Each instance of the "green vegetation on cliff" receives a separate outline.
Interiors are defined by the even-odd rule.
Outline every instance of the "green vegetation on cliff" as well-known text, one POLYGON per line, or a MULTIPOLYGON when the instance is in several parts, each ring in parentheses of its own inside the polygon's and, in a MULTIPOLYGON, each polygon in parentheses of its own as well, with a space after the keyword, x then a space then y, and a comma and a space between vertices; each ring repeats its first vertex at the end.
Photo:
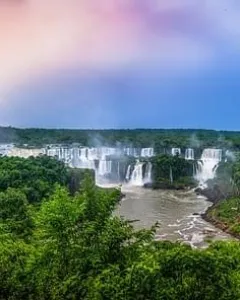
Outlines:
POLYGON ((207 214, 208 219, 215 224, 215 225, 232 234, 239 238, 240 238, 240 199, 238 198, 229 198, 222 201, 221 201, 211 208, 209 210, 207 214))
POLYGON ((216 176, 214 180, 209 181, 209 198, 215 203, 207 212, 205 216, 207 220, 211 221, 213 223, 217 226, 230 233, 240 238, 240 157, 237 155, 233 156, 231 161, 225 162, 221 162, 216 172, 216 176))
POLYGON ((163 154, 154 157, 151 159, 153 170, 153 188, 176 189, 183 189, 187 187, 194 187, 196 184, 194 177, 195 161, 186 160, 182 158, 177 155, 173 156, 163 154))

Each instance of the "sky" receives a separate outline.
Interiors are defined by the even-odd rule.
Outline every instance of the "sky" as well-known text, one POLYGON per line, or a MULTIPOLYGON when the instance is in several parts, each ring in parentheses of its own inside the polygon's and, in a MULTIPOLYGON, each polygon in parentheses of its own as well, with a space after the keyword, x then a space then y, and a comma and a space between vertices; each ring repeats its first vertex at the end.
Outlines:
POLYGON ((0 0, 0 125, 22 127, 71 128, 197 128, 240 130, 240 0, 69 0, 0 0))

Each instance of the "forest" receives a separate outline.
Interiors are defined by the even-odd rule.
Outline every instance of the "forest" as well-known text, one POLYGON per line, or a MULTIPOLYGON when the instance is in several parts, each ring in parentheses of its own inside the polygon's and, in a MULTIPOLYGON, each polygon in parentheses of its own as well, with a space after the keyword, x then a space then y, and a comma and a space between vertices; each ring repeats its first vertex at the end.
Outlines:
POLYGON ((104 145, 108 146, 125 145, 139 148, 150 147, 154 147, 157 153, 161 153, 163 149, 173 147, 188 148, 188 147, 201 149, 211 147, 217 147, 225 149, 240 150, 240 132, 206 130, 188 129, 128 129, 115 130, 113 129, 105 130, 94 130, 62 129, 44 129, 34 128, 24 129, 9 127, 0 127, 0 143, 14 143, 20 145, 28 144, 34 146, 40 146, 46 144, 65 144, 78 143, 85 146, 95 146, 104 145))
POLYGON ((164 154, 160 154, 150 159, 152 166, 152 184, 149 186, 154 189, 181 189, 192 188, 198 185, 194 177, 194 170, 196 167, 196 161, 192 160, 186 160, 178 155, 174 156, 164 154))
MULTIPOLYGON (((47 157, 29 158, 30 159, 0 157, 0 299, 22 300, 32 299, 45 300, 80 299, 97 300, 104 299, 129 300, 134 299, 180 300, 215 300, 240 299, 240 249, 238 241, 211 243, 207 249, 192 249, 189 245, 154 240, 155 232, 160 225, 156 224, 148 230, 136 230, 132 221, 114 215, 113 212, 119 203, 120 189, 101 189, 95 186, 93 177, 91 172, 80 173, 76 170, 71 170, 55 159, 47 157)), ((230 186, 222 187, 222 191, 228 191, 228 195, 221 202, 228 201, 229 197, 239 197, 240 177, 240 164, 237 159, 230 164, 223 163, 219 170, 215 183, 226 182, 235 182, 230 186), (229 174, 234 181, 229 180, 229 174)))

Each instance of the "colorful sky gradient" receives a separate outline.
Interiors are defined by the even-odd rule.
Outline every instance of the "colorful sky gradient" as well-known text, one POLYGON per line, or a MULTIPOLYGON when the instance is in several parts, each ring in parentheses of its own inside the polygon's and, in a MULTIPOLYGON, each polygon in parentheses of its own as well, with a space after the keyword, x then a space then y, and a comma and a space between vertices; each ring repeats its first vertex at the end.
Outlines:
POLYGON ((0 124, 24 127, 110 128, 161 127, 184 127, 193 128, 240 129, 239 113, 240 105, 240 1, 235 0, 56 0, 0 0, 0 124))

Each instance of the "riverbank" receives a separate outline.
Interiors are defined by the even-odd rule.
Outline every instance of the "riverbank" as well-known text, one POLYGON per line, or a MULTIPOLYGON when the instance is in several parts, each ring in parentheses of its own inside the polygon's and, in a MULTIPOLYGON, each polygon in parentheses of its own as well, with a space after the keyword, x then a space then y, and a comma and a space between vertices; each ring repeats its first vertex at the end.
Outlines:
POLYGON ((240 199, 236 198, 228 198, 226 199, 217 201, 217 202, 212 205, 214 206, 209 207, 205 213, 201 215, 204 220, 212 224, 216 227, 236 238, 240 240, 240 199))
POLYGON ((236 238, 240 240, 240 199, 231 197, 227 194, 224 194, 221 190, 218 185, 214 185, 205 189, 199 188, 195 189, 195 194, 204 196, 208 201, 212 203, 212 204, 201 216, 204 220, 210 223, 216 227, 236 238))

